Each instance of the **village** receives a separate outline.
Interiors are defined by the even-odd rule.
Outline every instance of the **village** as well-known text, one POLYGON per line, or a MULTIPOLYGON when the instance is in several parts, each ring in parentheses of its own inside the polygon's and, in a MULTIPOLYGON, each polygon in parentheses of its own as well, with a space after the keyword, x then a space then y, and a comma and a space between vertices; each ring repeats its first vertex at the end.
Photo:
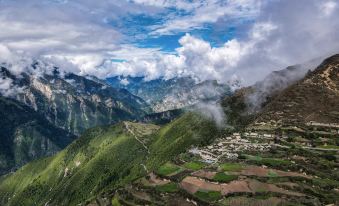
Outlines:
POLYGON ((302 135, 297 135, 292 138, 284 133, 284 135, 278 134, 272 134, 268 132, 260 131, 258 132, 254 132, 234 133, 231 135, 217 139, 211 145, 200 148, 195 147, 190 149, 189 152, 194 155, 198 155, 204 162, 209 163, 216 163, 222 158, 224 159, 235 160, 239 157, 239 153, 246 152, 267 152, 271 149, 277 148, 291 148, 287 145, 293 142, 294 145, 299 146, 304 149, 324 151, 339 151, 339 149, 331 147, 331 143, 329 142, 329 138, 319 136, 316 140, 306 138, 302 135))
POLYGON ((272 146, 275 146, 274 138, 275 136, 271 134, 262 134, 254 132, 246 132, 242 134, 238 133, 234 133, 229 136, 217 139, 214 143, 208 146, 200 148, 192 148, 189 152, 192 154, 200 156, 204 162, 209 163, 216 163, 220 158, 233 159, 238 159, 238 152, 249 151, 262 151, 262 152, 270 150, 272 146))

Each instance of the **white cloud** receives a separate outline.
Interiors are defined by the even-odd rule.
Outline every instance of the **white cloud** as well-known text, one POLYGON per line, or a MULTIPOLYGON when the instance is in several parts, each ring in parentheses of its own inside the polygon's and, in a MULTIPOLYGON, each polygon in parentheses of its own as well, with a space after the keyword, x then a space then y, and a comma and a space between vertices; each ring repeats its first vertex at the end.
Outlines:
MULTIPOLYGON (((242 79, 246 84, 250 84, 268 74, 270 71, 280 69, 292 64, 301 63, 320 56, 326 56, 339 51, 339 9, 336 1, 332 0, 319 1, 315 0, 286 0, 282 1, 272 0, 267 1, 259 0, 209 0, 134 0, 116 1, 104 0, 100 1, 82 0, 67 1, 63 0, 19 0, 15 1, 3 0, 0 3, 0 60, 18 62, 10 68, 15 74, 19 74, 24 68, 24 62, 31 62, 32 57, 43 57, 62 66, 64 70, 84 75, 89 74, 103 78, 109 76, 120 75, 145 76, 149 79, 161 77, 169 78, 177 76, 192 75, 202 80, 209 79, 216 79, 223 81, 242 79), (180 46, 174 53, 163 53, 160 48, 139 48, 127 42, 129 37, 117 31, 108 23, 112 21, 120 21, 123 16, 145 14, 150 16, 162 14, 170 7, 184 12, 186 16, 171 13, 164 17, 163 25, 154 25, 146 26, 152 31, 144 35, 154 35, 173 34, 179 31, 189 33, 180 39, 180 46), (210 42, 189 34, 191 30, 204 27, 206 23, 211 24, 223 19, 244 18, 256 18, 252 28, 237 28, 242 35, 226 42, 220 47, 212 46, 210 42), (111 59, 126 60, 121 62, 115 62, 111 59), (23 56, 23 60, 14 56, 23 56)), ((222 22, 218 27, 227 27, 222 22)))
MULTIPOLYGON (((35 0, 29 1, 19 0, 15 1, 3 0, 0 4, 0 42, 2 46, 2 58, 9 62, 8 51, 24 56, 25 62, 17 58, 12 61, 17 61, 29 63, 31 59, 44 57, 63 66, 67 66, 67 70, 81 74, 90 74, 103 78, 107 76, 126 74, 140 75, 145 74, 151 79, 161 76, 172 77, 179 74, 188 75, 199 71, 189 71, 188 67, 193 65, 193 61, 199 60, 192 55, 199 53, 200 57, 207 59, 216 57, 205 57, 194 48, 190 48, 189 38, 182 38, 183 48, 178 49, 178 55, 167 55, 161 52, 159 48, 141 48, 125 43, 128 38, 106 23, 110 21, 120 21, 120 17, 132 14, 139 14, 154 15, 164 12, 164 8, 175 8, 192 14, 183 18, 179 15, 169 15, 164 24, 161 28, 155 28, 154 33, 173 32, 179 28, 187 31, 201 26, 205 23, 214 22, 221 16, 230 15, 238 16, 251 15, 257 6, 256 0, 244 0, 238 1, 232 0, 226 1, 213 0, 209 1, 199 0, 176 0, 166 1, 140 0, 112 1, 106 0, 93 2, 89 0, 62 1, 58 0, 35 0), (111 59, 115 58, 127 60, 135 64, 122 62, 113 69, 111 59), (166 71, 160 70, 166 67, 166 71)), ((12 70, 19 74, 24 65, 20 63, 12 66, 12 70)), ((213 66, 209 66, 209 75, 216 76, 213 66)), ((207 42, 200 41, 208 50, 212 50, 207 42)), ((193 40, 199 43, 198 39, 193 40)), ((203 61, 199 61, 200 66, 203 61)))
POLYGON ((226 118, 223 108, 221 105, 216 103, 211 102, 209 103, 199 103, 194 107, 195 111, 197 111, 203 115, 204 116, 214 121, 218 127, 222 128, 225 126, 226 118))
POLYGON ((0 62, 2 62, 7 61, 7 60, 12 58, 12 52, 7 48, 9 47, 0 44, 0 62))
POLYGON ((124 79, 121 79, 120 83, 123 85, 125 85, 125 86, 129 84, 129 82, 127 78, 122 78, 124 79))
POLYGON ((330 0, 332 1, 326 1, 321 3, 320 8, 324 13, 325 16, 327 17, 331 15, 335 10, 337 6, 337 2, 330 0))
POLYGON ((326 57, 332 54, 339 52, 339 9, 331 3, 325 3, 333 6, 318 7, 322 4, 315 0, 300 0, 298 1, 287 0, 283 1, 272 1, 264 7, 251 29, 247 31, 247 37, 240 39, 236 38, 226 42, 222 47, 212 47, 210 43, 187 34, 179 40, 181 47, 176 50, 177 54, 166 54, 158 55, 153 58, 138 58, 122 63, 115 63, 118 70, 127 75, 145 75, 151 79, 161 76, 168 78, 175 76, 186 75, 193 75, 202 80, 211 79, 216 79, 223 81, 234 80, 235 76, 243 81, 245 85, 253 84, 256 81, 261 79, 273 70, 279 70, 291 65, 303 63, 318 57, 326 57), (328 15, 325 19, 323 15, 327 10, 328 15))
POLYGON ((3 77, 0 76, 0 94, 6 97, 12 97, 16 95, 17 93, 22 91, 22 88, 20 88, 14 85, 12 80, 7 78, 3 77))
POLYGON ((120 63, 115 63, 112 65, 115 70, 124 75, 139 76, 145 76, 149 79, 153 79, 161 77, 167 78, 172 78, 178 76, 192 76, 197 78, 200 80, 211 80, 216 79, 224 82, 230 80, 226 74, 229 72, 233 72, 243 57, 254 51, 256 45, 264 39, 275 27, 267 23, 262 23, 254 27, 251 37, 248 41, 242 42, 235 39, 228 41, 221 47, 212 47, 209 43, 205 41, 187 34, 178 41, 182 46, 176 49, 176 54, 166 54, 151 58, 135 58, 129 61, 120 63))
MULTIPOLYGON (((189 7, 186 9, 192 13, 186 16, 177 15, 169 18, 163 25, 153 26, 153 30, 150 35, 165 35, 172 34, 179 31, 188 32, 195 29, 200 28, 204 28, 206 23, 215 23, 218 19, 223 17, 236 18, 244 18, 255 17, 259 13, 261 5, 261 0, 231 0, 227 1, 213 0, 207 1, 193 1, 193 6, 189 7)), ((178 1, 173 1, 176 2, 178 8, 178 1)), ((188 7, 183 6, 184 9, 188 7)))
MULTIPOLYGON (((80 73, 84 73, 102 64, 104 60, 112 57, 112 52, 122 50, 121 43, 124 42, 126 37, 105 22, 105 18, 115 19, 122 15, 126 15, 130 12, 148 12, 152 14, 152 8, 136 6, 126 1, 103 1, 95 2, 87 0, 81 1, 61 1, 39 0, 25 1, 21 0, 15 1, 4 0, 0 2, 0 39, 2 58, 8 61, 8 58, 4 56, 4 47, 16 54, 22 53, 33 58, 42 57, 47 57, 51 59, 57 59, 59 63, 63 60, 67 60, 79 67, 80 73)), ((131 56, 134 52, 129 52, 131 56)))

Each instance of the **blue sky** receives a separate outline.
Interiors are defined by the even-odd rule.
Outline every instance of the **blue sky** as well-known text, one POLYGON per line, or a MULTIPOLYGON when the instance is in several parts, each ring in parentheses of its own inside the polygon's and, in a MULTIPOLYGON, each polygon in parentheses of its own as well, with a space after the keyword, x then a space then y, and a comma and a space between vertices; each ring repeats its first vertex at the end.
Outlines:
POLYGON ((0 61, 18 63, 20 58, 29 59, 41 58, 55 64, 67 71, 83 75, 95 75, 101 78, 119 75, 144 76, 148 79, 163 78, 170 78, 178 76, 193 76, 201 80, 214 79, 224 82, 239 80, 249 84, 259 80, 273 70, 279 70, 287 66, 308 61, 315 58, 323 57, 339 52, 339 6, 337 0, 169 0, 37 0, 0 0, 0 61))
MULTIPOLYGON (((219 46, 236 37, 240 39, 241 35, 238 31, 238 27, 242 28, 251 25, 255 20, 255 15, 223 18, 223 16, 212 21, 202 22, 198 25, 187 28, 176 28, 169 32, 162 34, 158 34, 152 33, 165 24, 173 19, 188 18, 194 16, 195 9, 187 11, 181 8, 177 8, 173 6, 162 8, 158 13, 152 14, 143 13, 137 14, 129 13, 118 18, 114 19, 105 19, 106 22, 115 29, 125 35, 124 42, 132 44, 140 48, 159 48, 162 52, 169 53, 175 53, 175 49, 180 47, 179 40, 181 38, 188 32, 193 35, 211 43, 212 46, 219 46)), ((238 11, 241 11, 241 6, 238 11)))
POLYGON ((211 45, 217 47, 236 37, 240 39, 241 35, 237 30, 238 27, 242 28, 247 27, 254 23, 255 19, 255 16, 243 17, 239 17, 223 19, 222 17, 214 22, 202 22, 199 26, 181 30, 175 30, 168 34, 148 35, 154 31, 156 27, 163 25, 170 17, 181 18, 189 17, 193 15, 193 12, 188 12, 171 7, 170 8, 166 8, 158 14, 155 15, 141 14, 136 15, 132 14, 127 15, 117 20, 112 20, 109 24, 114 28, 126 35, 126 42, 134 44, 138 47, 145 48, 159 48, 164 52, 174 53, 176 48, 180 47, 179 40, 181 38, 188 32, 193 35, 211 43, 211 45))

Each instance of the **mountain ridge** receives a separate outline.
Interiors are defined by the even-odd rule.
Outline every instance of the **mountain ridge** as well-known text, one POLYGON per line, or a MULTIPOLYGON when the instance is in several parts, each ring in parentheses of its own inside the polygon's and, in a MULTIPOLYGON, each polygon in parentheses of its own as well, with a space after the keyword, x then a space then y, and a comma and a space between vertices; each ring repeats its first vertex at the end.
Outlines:
MULTIPOLYGON (((325 59, 320 65, 315 68, 303 68, 299 66, 291 66, 279 71, 273 72, 266 77, 252 86, 247 87, 236 90, 232 96, 224 98, 222 102, 226 113, 229 117, 229 124, 241 127, 241 125, 260 124, 258 123, 269 124, 272 119, 275 123, 284 124, 305 124, 310 121, 318 121, 316 117, 314 120, 301 121, 307 116, 312 117, 312 110, 315 112, 330 110, 326 107, 327 103, 322 102, 322 109, 316 106, 317 98, 316 93, 321 97, 323 101, 330 100, 331 107, 334 111, 338 111, 336 99, 334 97, 338 94, 321 94, 322 87, 326 88, 321 83, 321 71, 329 66, 329 62, 338 62, 338 54, 325 59), (304 105, 311 105, 306 111, 297 118, 292 116, 303 110, 304 105), (320 76, 317 84, 313 84, 310 78, 320 76), (286 116, 279 114, 284 112, 287 111, 286 116), (286 121, 294 119, 294 123, 286 121), (300 102, 293 102, 301 99, 300 102), (291 105, 297 106, 298 108, 295 107, 291 105)), ((338 69, 336 66, 332 71, 332 77, 338 77, 338 69)), ((338 120, 332 118, 330 121, 324 121, 327 123, 331 121, 336 123, 338 120)), ((337 83, 334 84, 338 87, 337 83)), ((332 113, 329 111, 326 113, 332 113)))
POLYGON ((52 155, 64 148, 76 138, 76 136, 56 127, 50 123, 42 116, 29 107, 21 103, 11 99, 0 97, 0 116, 1 114, 0 123, 1 126, 0 131, 0 158, 1 156, 0 165, 0 173, 3 174, 15 169, 34 159, 52 155))
POLYGON ((143 77, 131 77, 115 76, 117 77, 108 78, 107 81, 113 87, 126 89, 133 94, 142 98, 151 105, 153 111, 157 113, 189 107, 200 102, 209 101, 219 101, 222 97, 231 93, 229 85, 219 83, 211 80, 199 82, 190 77, 179 77, 166 80, 166 79, 147 80, 143 77))
MULTIPOLYGON (((98 82, 70 73, 61 75, 56 67, 51 74, 45 73, 37 75, 33 75, 28 73, 23 73, 18 77, 12 74, 9 70, 2 66, 1 71, 2 78, 12 82, 11 88, 19 88, 19 91, 11 97, 33 108, 44 116, 53 124, 74 134, 78 135, 86 129, 94 126, 101 125, 111 124, 120 120, 135 119, 139 116, 145 114, 148 106, 142 99, 131 94, 126 90, 116 89, 111 87, 103 82, 98 82)), ((40 63, 36 63, 31 65, 33 71, 40 67, 46 67, 40 63)))
POLYGON ((305 124, 312 121, 323 123, 339 123, 339 120, 334 113, 339 111, 339 102, 338 98, 339 92, 339 54, 326 58, 313 72, 309 72, 304 78, 288 87, 268 104, 256 121, 257 122, 271 120, 278 122, 280 119, 282 124, 305 124), (273 111, 278 111, 277 108, 279 108, 279 114, 273 111))
MULTIPOLYGON (((124 121, 111 126, 98 127, 87 130, 82 137, 54 156, 29 163, 14 173, 0 178, 0 203, 6 205, 79 205, 105 205, 154 204, 165 205, 173 201, 186 205, 240 205, 244 204, 255 205, 281 205, 294 203, 316 206, 337 203, 338 170, 328 173, 330 169, 337 168, 338 138, 337 129, 329 128, 316 125, 306 125, 310 120, 319 122, 324 114, 327 118, 325 123, 337 123, 337 116, 328 116, 329 111, 339 112, 338 103, 339 54, 327 59, 315 70, 294 79, 289 79, 289 74, 295 72, 295 66, 272 74, 274 81, 268 79, 251 87, 240 89, 232 96, 224 99, 223 104, 229 125, 219 128, 212 120, 191 112, 175 114, 181 116, 175 119, 169 118, 169 123, 160 127, 156 125, 124 121), (255 94, 256 90, 264 99, 255 110, 251 110, 247 95, 255 94), (318 98, 323 100, 325 110, 320 110, 317 103, 318 98), (306 119, 312 113, 316 119, 306 119), (295 114, 299 115, 297 121, 292 118, 295 114), (292 107, 289 102, 295 102, 292 107)), ((153 119, 173 116, 164 112, 148 118, 153 119)))

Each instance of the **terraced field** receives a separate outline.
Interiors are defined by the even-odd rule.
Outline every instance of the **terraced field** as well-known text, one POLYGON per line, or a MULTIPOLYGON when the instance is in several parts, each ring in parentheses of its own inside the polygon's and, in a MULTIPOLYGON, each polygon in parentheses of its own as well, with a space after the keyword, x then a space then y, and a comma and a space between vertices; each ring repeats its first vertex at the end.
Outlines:
MULTIPOLYGON (((120 205, 145 205, 154 203, 156 205, 216 205, 220 206, 235 205, 263 206, 268 205, 316 205, 339 204, 339 182, 338 161, 328 160, 330 155, 338 155, 337 151, 330 154, 326 151, 307 150, 301 147, 289 147, 283 144, 282 147, 272 147, 266 151, 237 151, 238 158, 234 159, 221 158, 214 162, 208 162, 198 153, 193 153, 189 151, 182 153, 146 176, 135 181, 127 187, 120 189, 105 197, 109 199, 113 197, 120 205), (327 172, 331 167, 332 173, 327 172), (137 192, 144 194, 140 197, 137 192), (318 164, 311 163, 318 160, 318 164)), ((225 141, 216 139, 216 142, 225 141)), ((247 141, 253 141, 249 137, 247 141)), ((206 147, 196 149, 208 148, 206 147)))

